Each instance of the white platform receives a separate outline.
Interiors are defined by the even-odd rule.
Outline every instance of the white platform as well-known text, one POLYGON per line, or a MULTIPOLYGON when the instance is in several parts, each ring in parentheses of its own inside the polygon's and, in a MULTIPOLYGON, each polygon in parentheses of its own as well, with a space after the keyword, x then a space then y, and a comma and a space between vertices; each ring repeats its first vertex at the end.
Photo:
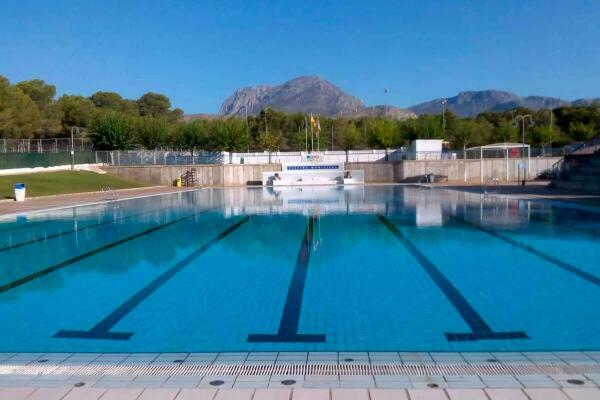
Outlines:
POLYGON ((282 164, 282 171, 275 171, 263 172, 263 186, 293 186, 316 185, 333 185, 364 184, 364 174, 362 170, 344 170, 344 163, 332 163, 312 162, 308 163, 282 164))

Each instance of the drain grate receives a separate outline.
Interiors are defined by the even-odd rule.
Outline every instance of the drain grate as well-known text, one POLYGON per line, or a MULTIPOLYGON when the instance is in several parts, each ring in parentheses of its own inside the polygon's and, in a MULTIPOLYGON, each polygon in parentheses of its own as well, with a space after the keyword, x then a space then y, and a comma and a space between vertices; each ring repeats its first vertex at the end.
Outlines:
POLYGON ((76 375, 80 376, 93 375, 120 376, 218 376, 263 375, 298 376, 315 375, 371 375, 404 376, 489 375, 567 375, 600 373, 600 364, 564 365, 543 364, 537 365, 521 365, 517 364, 505 365, 496 363, 476 365, 462 364, 337 364, 303 364, 299 365, 289 364, 276 365, 228 364, 163 364, 149 365, 121 364, 117 365, 105 364, 74 365, 45 363, 47 364, 13 365, 0 365, 0 375, 12 374, 29 375, 76 375))

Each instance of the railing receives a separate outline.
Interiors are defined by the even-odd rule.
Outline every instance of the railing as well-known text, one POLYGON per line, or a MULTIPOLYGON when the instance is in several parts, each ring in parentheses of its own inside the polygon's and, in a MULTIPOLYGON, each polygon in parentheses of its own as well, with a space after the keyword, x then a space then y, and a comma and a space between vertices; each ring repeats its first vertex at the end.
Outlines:
MULTIPOLYGON (((0 153, 53 153, 70 152, 71 148, 71 138, 55 138, 53 139, 0 139, 0 153)), ((73 139, 73 149, 77 152, 93 151, 93 145, 90 139, 81 137, 73 139)))
POLYGON ((593 138, 574 147, 559 160, 551 167, 552 172, 557 179, 565 179, 572 168, 576 168, 578 166, 572 162, 567 164, 565 162, 565 158, 569 156, 575 155, 579 155, 592 154, 596 152, 600 151, 600 135, 598 135, 593 138))
MULTIPOLYGON (((371 150, 327 151, 310 153, 302 152, 271 152, 237 153, 200 151, 193 154, 185 151, 149 150, 107 151, 96 151, 96 163, 112 166, 176 165, 217 164, 260 164, 275 163, 280 164, 310 162, 393 162, 407 160, 464 160, 462 159, 477 160, 482 157, 486 159, 501 158, 519 158, 527 156, 526 151, 523 155, 521 148, 507 150, 484 149, 482 153, 478 150, 430 152, 422 151, 416 152, 403 149, 387 150, 371 150)), ((555 157, 563 154, 564 149, 532 149, 531 157, 555 157)))

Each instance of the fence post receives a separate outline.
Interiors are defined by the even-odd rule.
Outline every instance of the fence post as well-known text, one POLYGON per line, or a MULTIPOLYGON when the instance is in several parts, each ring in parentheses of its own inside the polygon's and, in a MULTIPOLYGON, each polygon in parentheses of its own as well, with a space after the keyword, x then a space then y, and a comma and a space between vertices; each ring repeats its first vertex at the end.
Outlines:
POLYGON ((98 153, 97 151, 93 152, 95 153, 95 163, 97 166, 98 162, 98 153))
POLYGON ((117 165, 120 166, 120 151, 117 151, 117 165))
POLYGON ((55 138, 54 143, 55 141, 54 145, 54 149, 55 151, 53 152, 58 153, 58 139, 55 138))

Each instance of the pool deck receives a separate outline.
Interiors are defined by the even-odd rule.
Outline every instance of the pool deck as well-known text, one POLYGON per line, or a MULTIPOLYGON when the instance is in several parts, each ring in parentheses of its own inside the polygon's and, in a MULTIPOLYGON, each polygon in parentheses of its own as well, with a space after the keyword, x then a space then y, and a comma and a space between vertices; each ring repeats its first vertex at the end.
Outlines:
POLYGON ((482 399, 583 400, 600 399, 600 351, 588 352, 508 352, 492 353, 480 352, 464 353, 354 352, 350 353, 318 352, 195 353, 0 353, 0 400, 114 399, 217 399, 329 399, 333 400, 442 399, 482 399))
MULTIPOLYGON (((29 198, 22 202, 17 202, 11 199, 0 200, 0 215, 29 212, 43 210, 97 203, 107 201, 107 193, 97 192, 86 192, 84 193, 69 194, 46 196, 29 198)), ((183 187, 179 188, 167 186, 154 186, 150 187, 114 190, 120 200, 178 192, 201 189, 200 187, 190 188, 183 187)))

